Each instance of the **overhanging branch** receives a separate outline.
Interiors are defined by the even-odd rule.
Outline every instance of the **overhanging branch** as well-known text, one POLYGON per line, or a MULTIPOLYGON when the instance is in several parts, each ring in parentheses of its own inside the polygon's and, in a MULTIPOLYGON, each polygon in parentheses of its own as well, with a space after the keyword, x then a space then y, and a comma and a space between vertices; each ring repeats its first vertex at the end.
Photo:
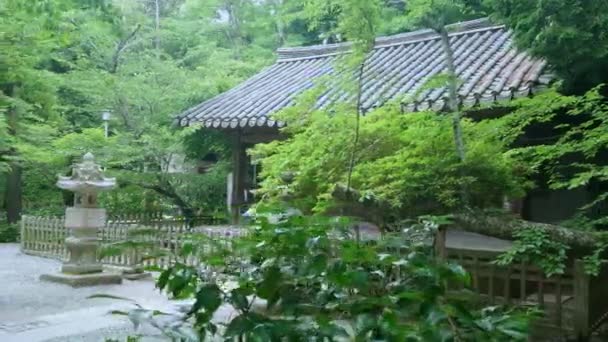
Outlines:
POLYGON ((139 23, 135 28, 126 38, 122 40, 117 44, 116 49, 112 58, 112 62, 110 70, 110 73, 116 73, 118 68, 119 60, 122 53, 126 48, 128 43, 137 33, 140 30, 141 26, 139 23))

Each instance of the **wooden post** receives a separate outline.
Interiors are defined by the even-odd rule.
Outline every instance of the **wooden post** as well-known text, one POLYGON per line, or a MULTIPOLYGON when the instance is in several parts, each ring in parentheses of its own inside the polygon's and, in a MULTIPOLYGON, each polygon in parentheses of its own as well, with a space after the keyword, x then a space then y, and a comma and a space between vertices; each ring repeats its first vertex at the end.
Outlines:
POLYGON ((22 252, 27 249, 26 247, 27 241, 27 237, 25 231, 25 221, 27 220, 27 216, 23 215, 21 219, 20 226, 20 249, 22 252))
POLYGON ((588 310, 590 319, 590 334, 595 332, 601 326, 608 321, 608 265, 601 265, 597 276, 589 276, 589 300, 590 306, 588 310))
POLYGON ((244 202, 244 196, 247 173, 247 160, 244 145, 242 141, 242 134, 240 130, 238 130, 233 134, 232 157, 232 191, 229 195, 231 198, 231 212, 232 224, 238 224, 240 220, 240 209, 244 202))
POLYGON ((447 258, 447 249, 446 245, 447 235, 447 227, 443 226, 438 228, 435 239, 435 249, 436 257, 442 260, 446 260, 447 258))
POLYGON ((574 312, 573 316, 574 322, 574 329, 575 335, 578 341, 585 341, 589 338, 590 332, 590 314, 589 310, 590 306, 590 276, 585 272, 583 260, 575 260, 573 278, 574 284, 573 288, 574 294, 574 312))

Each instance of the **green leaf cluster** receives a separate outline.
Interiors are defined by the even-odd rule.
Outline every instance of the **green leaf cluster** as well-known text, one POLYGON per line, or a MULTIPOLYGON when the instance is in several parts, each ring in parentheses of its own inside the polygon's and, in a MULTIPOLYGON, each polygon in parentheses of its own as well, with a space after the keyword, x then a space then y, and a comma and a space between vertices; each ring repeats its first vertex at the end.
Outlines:
MULTIPOLYGON (((414 217, 417 213, 448 212, 462 205, 458 193, 463 185, 471 191, 471 204, 479 208, 500 207, 506 196, 515 197, 522 196, 529 185, 525 178, 527 171, 525 167, 510 157, 505 141, 501 139, 502 122, 493 120, 475 122, 467 119, 463 121, 465 135, 469 145, 468 159, 462 164, 453 148, 450 118, 441 114, 428 112, 402 114, 397 106, 388 105, 368 113, 360 119, 360 147, 353 173, 351 186, 359 192, 361 201, 368 198, 387 203, 395 215, 414 217)), ((278 116, 290 124, 284 131, 289 134, 287 139, 256 146, 251 152, 252 156, 261 161, 262 173, 261 192, 271 200, 287 195, 295 205, 307 211, 324 211, 336 204, 332 194, 337 185, 346 183, 349 153, 352 142, 351 131, 355 124, 348 110, 329 112, 321 110, 307 110, 306 100, 302 100, 302 105, 287 110, 278 116), (293 174, 293 178, 288 184, 283 177, 286 172, 293 174)))
MULTIPOLYGON (((368 341, 383 340, 416 341, 482 340, 509 341, 526 339, 530 312, 502 307, 484 307, 470 292, 448 290, 448 286, 468 286, 470 278, 461 266, 434 259, 430 244, 406 239, 408 235, 395 234, 374 242, 356 241, 348 227, 348 221, 318 217, 293 217, 271 225, 265 218, 253 225, 250 235, 241 240, 232 255, 237 257, 231 287, 197 275, 194 268, 179 264, 163 272, 156 285, 177 297, 187 296, 195 299, 186 319, 197 330, 200 340, 216 337, 225 339, 240 338, 263 341, 286 339, 297 341, 368 341), (217 311, 231 308, 237 312, 221 327, 212 318, 217 311)), ((432 234, 431 224, 422 222, 409 228, 432 234)))
POLYGON ((601 0, 540 0, 520 1, 498 0, 484 0, 483 2, 491 11, 491 16, 513 30, 515 41, 520 48, 530 51, 532 55, 544 58, 563 81, 563 90, 567 93, 580 95, 598 85, 608 81, 608 2, 601 0))
POLYGON ((606 213, 601 210, 608 197, 608 193, 602 188, 608 180, 608 165, 605 157, 608 150, 608 103, 600 85, 581 96, 564 96, 553 90, 530 98, 513 102, 514 111, 500 120, 504 122, 504 128, 501 132, 506 140, 518 145, 509 152, 510 156, 528 165, 536 174, 545 175, 547 186, 553 189, 573 189, 582 188, 597 189, 591 195, 588 203, 581 208, 581 214, 589 219, 584 222, 578 221, 577 226, 601 227, 605 225, 606 213), (539 127, 550 134, 541 136, 539 140, 525 141, 526 132, 539 127))

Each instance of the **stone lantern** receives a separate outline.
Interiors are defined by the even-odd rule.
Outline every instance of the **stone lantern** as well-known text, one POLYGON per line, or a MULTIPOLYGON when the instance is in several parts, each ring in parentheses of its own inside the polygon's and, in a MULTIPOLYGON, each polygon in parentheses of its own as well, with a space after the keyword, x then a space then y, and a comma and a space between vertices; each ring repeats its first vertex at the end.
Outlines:
POLYGON ((65 227, 70 231, 70 235, 65 241, 69 254, 69 260, 62 265, 61 273, 42 275, 40 279, 63 283, 73 286, 85 286, 105 284, 121 283, 122 279, 119 274, 104 273, 102 265, 97 259, 97 254, 99 242, 98 229, 105 227, 106 213, 105 209, 97 207, 97 196, 100 191, 113 189, 116 184, 115 178, 105 178, 100 166, 95 163, 94 157, 90 152, 84 155, 81 163, 76 163, 73 167, 71 176, 67 177, 60 176, 57 184, 59 188, 74 192, 74 206, 66 208, 65 217, 65 227))

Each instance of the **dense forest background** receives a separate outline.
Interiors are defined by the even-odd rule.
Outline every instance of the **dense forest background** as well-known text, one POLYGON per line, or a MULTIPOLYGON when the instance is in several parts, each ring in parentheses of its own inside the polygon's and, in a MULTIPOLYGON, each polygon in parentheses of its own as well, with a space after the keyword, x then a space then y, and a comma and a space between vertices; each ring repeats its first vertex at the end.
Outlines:
MULTIPOLYGON (((121 189, 102 199, 112 211, 162 210, 175 205, 192 208, 204 207, 207 212, 222 211, 226 165, 221 163, 206 175, 168 173, 172 162, 180 164, 184 155, 195 162, 212 149, 221 155, 224 150, 221 139, 212 137, 208 143, 200 142, 201 136, 190 134, 197 129, 177 132, 172 126, 172 118, 183 110, 227 90, 273 61, 276 47, 291 45, 306 45, 341 40, 333 31, 336 22, 329 11, 326 20, 315 21, 314 29, 309 18, 318 11, 302 1, 198 0, 56 1, 30 1, 6 0, 0 6, 2 41, 7 44, 2 53, 1 142, 2 172, 0 176, 2 207, 13 213, 19 212, 59 214, 66 200, 54 186, 56 175, 67 173, 72 162, 86 151, 91 150, 109 170, 110 174, 119 174, 121 189), (104 137, 102 112, 110 112, 109 137, 104 137)), ((389 1, 384 9, 387 18, 397 17, 403 6, 401 2, 389 1)), ((404 29, 388 20, 383 33, 399 32, 404 29)))
POLYGON ((499 0, 423 1, 378 0, 369 2, 354 0, 114 0, 3 0, 0 4, 0 32, 3 45, 0 60, 0 206, 10 222, 16 222, 21 212, 61 215, 63 206, 72 200, 53 186, 58 174, 68 174, 72 163, 87 151, 92 151, 111 175, 119 177, 120 189, 102 198, 103 204, 114 212, 153 211, 174 208, 195 212, 214 213, 224 212, 225 181, 229 166, 226 161, 227 145, 215 132, 200 134, 199 128, 177 129, 173 126, 173 117, 188 108, 229 89, 272 62, 277 47, 342 42, 357 28, 357 8, 373 7, 379 20, 371 33, 375 35, 395 34, 428 26, 428 17, 441 18, 441 23, 449 23, 488 15, 515 30, 518 45, 548 60, 562 79, 564 92, 579 94, 605 81, 607 16, 602 14, 603 1, 575 1, 532 2, 516 5, 499 0), (173 172, 174 167, 192 169, 210 152, 219 157, 219 163, 204 174, 173 172), (104 134, 102 115, 105 111, 110 113, 108 137, 104 134), (412 21, 412 9, 422 15, 412 21))

